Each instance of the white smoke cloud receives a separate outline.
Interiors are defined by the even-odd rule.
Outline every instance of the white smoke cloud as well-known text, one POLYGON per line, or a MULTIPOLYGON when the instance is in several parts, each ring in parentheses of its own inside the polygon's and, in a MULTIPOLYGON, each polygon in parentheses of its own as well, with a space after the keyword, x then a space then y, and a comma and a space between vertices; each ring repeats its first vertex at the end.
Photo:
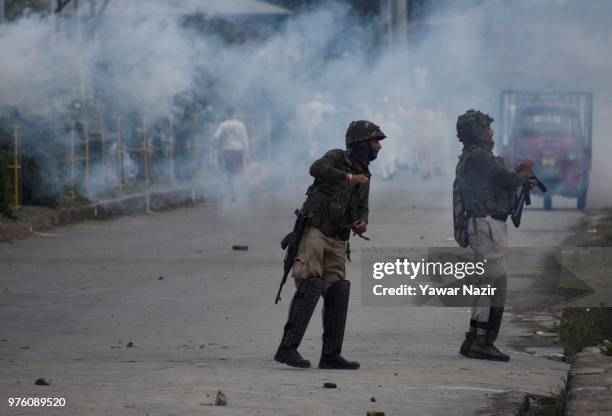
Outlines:
MULTIPOLYGON (((461 8, 456 1, 431 1, 423 21, 412 24, 407 48, 387 48, 385 35, 378 46, 372 46, 373 33, 384 31, 384 17, 377 17, 364 26, 355 19, 347 5, 325 1, 321 7, 288 18, 286 24, 265 41, 228 45, 214 35, 204 34, 184 25, 169 3, 155 2, 155 10, 105 17, 92 38, 86 37, 81 41, 57 35, 53 19, 30 15, 0 28, 0 106, 14 106, 35 114, 64 110, 72 100, 96 91, 107 99, 114 114, 136 111, 147 115, 150 123, 179 111, 177 97, 197 97, 218 111, 231 104, 261 116, 268 113, 271 128, 280 130, 273 156, 279 163, 307 162, 318 152, 343 145, 344 130, 351 120, 367 118, 380 124, 384 130, 386 121, 399 137, 386 140, 385 147, 413 164, 417 153, 432 164, 439 164, 449 176, 460 147, 454 135, 454 119, 469 107, 496 114, 501 89, 539 89, 586 90, 595 92, 594 158, 590 204, 594 207, 612 203, 612 197, 599 185, 612 176, 601 154, 611 149, 607 137, 612 96, 608 75, 612 67, 610 47, 612 5, 602 0, 588 2, 543 0, 538 2, 492 0, 461 8), (308 132, 299 123, 299 109, 315 101, 334 110, 308 132), (302 145, 307 135, 315 142, 313 154, 306 156, 294 147, 302 145)), ((266 134, 261 117, 248 125, 256 136, 266 134)))
POLYGON ((78 94, 79 82, 79 75, 78 66, 74 64, 79 61, 79 51, 75 48, 71 48, 62 43, 54 42, 52 20, 34 15, 31 15, 16 22, 0 26, 0 52, 2 56, 0 63, 0 105, 12 105, 28 112, 41 113, 46 112, 65 102, 78 94))

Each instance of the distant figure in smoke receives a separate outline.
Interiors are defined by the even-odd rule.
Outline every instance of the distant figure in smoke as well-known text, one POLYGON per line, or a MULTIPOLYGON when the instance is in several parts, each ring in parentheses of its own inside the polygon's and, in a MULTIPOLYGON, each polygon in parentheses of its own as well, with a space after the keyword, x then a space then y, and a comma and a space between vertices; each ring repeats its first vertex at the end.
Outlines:
POLYGON ((492 296, 483 295, 476 298, 472 308, 469 329, 460 348, 460 354, 473 358, 500 361, 509 361, 510 357, 496 348, 494 344, 499 332, 503 316, 507 286, 507 279, 504 261, 508 244, 507 218, 516 204, 516 189, 526 183, 533 174, 533 162, 529 160, 520 162, 515 171, 507 169, 502 159, 493 155, 493 131, 490 126, 494 120, 488 115, 476 110, 469 110, 458 118, 456 125, 458 138, 464 146, 456 168, 456 178, 453 191, 455 237, 460 246, 469 246, 475 252, 477 261, 486 261, 485 273, 478 283, 485 287, 489 284, 496 289, 492 296))
POLYGON ((441 120, 437 120, 436 115, 432 108, 424 107, 418 107, 414 109, 415 116, 418 121, 418 134, 416 134, 416 149, 417 162, 416 167, 422 179, 427 179, 431 177, 434 172, 434 168, 437 167, 436 161, 442 158, 440 140, 442 136, 440 133, 440 124, 441 120))
POLYGON ((375 114, 376 119, 384 121, 385 129, 390 136, 394 138, 393 141, 386 145, 386 151, 378 158, 373 170, 374 176, 379 176, 384 180, 391 180, 395 175, 399 164, 398 157, 398 148, 401 143, 401 139, 403 135, 401 126, 393 120, 396 118, 390 112, 385 114, 379 113, 375 114))
POLYGON ((348 308, 350 284, 345 275, 345 259, 349 253, 348 242, 351 231, 359 235, 366 232, 368 220, 369 183, 371 175, 368 166, 376 158, 381 146, 379 141, 386 137, 377 125, 368 121, 362 120, 351 122, 346 133, 346 151, 338 149, 331 150, 311 165, 310 173, 315 179, 309 189, 301 213, 307 218, 306 226, 298 247, 292 272, 297 288, 291 304, 283 335, 274 359, 293 367, 310 368, 310 363, 297 352, 319 298, 324 297, 323 326, 323 343, 319 367, 323 369, 359 369, 360 363, 346 360, 341 354, 348 308))
POLYGON ((323 93, 317 92, 311 100, 299 106, 297 110, 297 121, 298 127, 304 135, 308 153, 310 156, 315 157, 318 153, 319 141, 325 134, 325 123, 330 117, 334 115, 336 110, 333 104, 327 101, 323 93))
POLYGON ((239 120, 235 117, 236 112, 234 107, 228 107, 226 110, 227 119, 218 126, 213 137, 219 150, 223 163, 224 168, 229 178, 230 191, 232 201, 235 200, 234 187, 234 180, 235 176, 242 174, 249 159, 249 147, 247 131, 244 123, 239 120))

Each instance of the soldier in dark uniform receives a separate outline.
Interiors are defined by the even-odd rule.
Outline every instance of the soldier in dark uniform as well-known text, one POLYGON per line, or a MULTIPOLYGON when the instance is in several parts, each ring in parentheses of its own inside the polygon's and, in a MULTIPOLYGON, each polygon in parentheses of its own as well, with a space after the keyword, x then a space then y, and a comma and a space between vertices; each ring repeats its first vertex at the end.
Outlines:
POLYGON ((346 360, 341 354, 349 299, 350 283, 345 277, 345 257, 348 251, 348 241, 351 231, 361 235, 366 232, 368 221, 368 204, 370 173, 368 166, 381 148, 379 141, 386 137, 377 125, 368 121, 362 120, 351 122, 346 133, 346 151, 338 149, 328 151, 322 158, 314 162, 310 168, 310 174, 315 178, 307 193, 308 197, 302 207, 303 214, 309 219, 299 246, 292 272, 297 288, 290 307, 289 314, 282 338, 274 359, 293 367, 310 368, 310 362, 302 357, 297 351, 319 298, 324 297, 323 342, 319 368, 332 369, 358 369, 360 363, 346 360))
MULTIPOLYGON (((496 339, 501 325, 504 308, 507 282, 504 260, 508 244, 508 233, 506 221, 516 204, 516 190, 533 176, 533 161, 521 161, 515 171, 507 170, 502 158, 493 156, 493 131, 490 126, 494 120, 488 115, 472 109, 457 118, 457 136, 464 146, 456 170, 456 179, 460 192, 460 201, 467 217, 467 234, 469 246, 475 253, 478 261, 486 260, 484 281, 497 289, 494 296, 481 296, 476 299, 472 309, 469 330, 460 349, 460 354, 473 358, 501 361, 509 361, 510 357, 497 349, 493 343, 496 339)), ((457 201, 454 197, 457 212, 457 201)))

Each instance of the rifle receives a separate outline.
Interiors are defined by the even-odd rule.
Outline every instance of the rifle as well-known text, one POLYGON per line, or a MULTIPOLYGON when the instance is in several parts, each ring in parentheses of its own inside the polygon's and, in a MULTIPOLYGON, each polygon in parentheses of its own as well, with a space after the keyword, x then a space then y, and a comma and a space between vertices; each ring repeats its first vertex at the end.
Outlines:
POLYGON ((302 238, 307 220, 302 211, 296 209, 295 212, 296 218, 293 230, 282 239, 281 244, 281 248, 286 251, 283 263, 284 263, 284 271, 280 285, 276 296, 275 303, 276 305, 281 299, 280 293, 281 295, 282 288, 286 281, 289 273, 293 266, 300 242, 302 238))
POLYGON ((511 217, 512 221, 516 228, 520 226, 523 209, 524 205, 531 206, 530 191, 536 185, 541 192, 546 193, 548 188, 534 175, 532 175, 523 186, 519 195, 517 203, 515 207, 512 212, 511 217))

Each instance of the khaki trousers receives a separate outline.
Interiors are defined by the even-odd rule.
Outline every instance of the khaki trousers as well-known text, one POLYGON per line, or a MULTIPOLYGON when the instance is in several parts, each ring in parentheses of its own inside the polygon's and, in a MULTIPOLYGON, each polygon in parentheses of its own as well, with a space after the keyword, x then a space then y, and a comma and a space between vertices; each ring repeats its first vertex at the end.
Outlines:
POLYGON ((298 288, 302 281, 309 277, 314 276, 321 278, 325 283, 325 291, 333 284, 338 281, 345 279, 345 268, 346 242, 325 236, 317 227, 311 226, 307 226, 304 232, 292 271, 292 275, 298 288))

